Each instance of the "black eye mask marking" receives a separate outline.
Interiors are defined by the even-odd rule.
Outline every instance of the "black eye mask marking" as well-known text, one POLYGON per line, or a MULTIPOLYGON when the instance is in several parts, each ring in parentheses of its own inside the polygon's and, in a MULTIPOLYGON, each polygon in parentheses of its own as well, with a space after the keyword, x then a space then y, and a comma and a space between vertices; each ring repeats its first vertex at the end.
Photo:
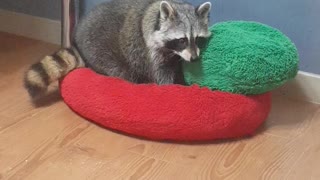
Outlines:
POLYGON ((182 38, 180 39, 176 39, 169 41, 166 42, 165 45, 166 48, 179 52, 180 52, 187 48, 188 46, 188 39, 186 38, 182 38))
POLYGON ((200 49, 203 48, 207 45, 208 38, 202 37, 197 37, 196 40, 196 44, 200 49))

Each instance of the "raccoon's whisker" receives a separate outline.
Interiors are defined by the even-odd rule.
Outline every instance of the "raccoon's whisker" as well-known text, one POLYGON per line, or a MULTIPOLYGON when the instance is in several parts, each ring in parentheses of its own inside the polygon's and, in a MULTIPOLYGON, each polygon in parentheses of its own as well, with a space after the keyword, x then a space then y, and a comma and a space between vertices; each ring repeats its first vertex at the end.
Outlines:
POLYGON ((170 57, 173 57, 178 55, 173 51, 169 53, 170 57))
POLYGON ((167 57, 171 58, 175 56, 177 54, 173 53, 171 53, 167 55, 169 56, 167 57))

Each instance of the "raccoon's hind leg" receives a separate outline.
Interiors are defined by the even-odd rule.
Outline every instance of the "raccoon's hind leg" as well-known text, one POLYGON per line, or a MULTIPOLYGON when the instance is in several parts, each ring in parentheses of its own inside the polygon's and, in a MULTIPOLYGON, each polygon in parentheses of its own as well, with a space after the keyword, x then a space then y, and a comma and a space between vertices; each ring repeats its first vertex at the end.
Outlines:
POLYGON ((81 58, 77 58, 77 52, 73 49, 61 49, 52 55, 46 56, 39 62, 34 64, 29 68, 25 74, 24 79, 24 86, 33 100, 37 99, 45 95, 51 83, 58 81, 59 79, 63 77, 72 70, 79 67, 83 67, 84 63, 82 62, 81 58))

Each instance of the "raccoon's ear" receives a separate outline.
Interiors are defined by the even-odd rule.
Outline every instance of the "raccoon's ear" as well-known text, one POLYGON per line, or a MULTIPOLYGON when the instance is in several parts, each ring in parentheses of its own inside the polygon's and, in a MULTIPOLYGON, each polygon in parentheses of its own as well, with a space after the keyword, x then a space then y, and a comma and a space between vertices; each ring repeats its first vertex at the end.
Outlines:
POLYGON ((171 4, 169 2, 165 1, 161 1, 160 6, 160 15, 161 19, 166 20, 169 18, 173 18, 174 17, 176 12, 175 11, 171 4))
POLYGON ((211 10, 211 2, 206 2, 202 4, 196 8, 196 12, 200 17, 204 18, 208 18, 211 10))

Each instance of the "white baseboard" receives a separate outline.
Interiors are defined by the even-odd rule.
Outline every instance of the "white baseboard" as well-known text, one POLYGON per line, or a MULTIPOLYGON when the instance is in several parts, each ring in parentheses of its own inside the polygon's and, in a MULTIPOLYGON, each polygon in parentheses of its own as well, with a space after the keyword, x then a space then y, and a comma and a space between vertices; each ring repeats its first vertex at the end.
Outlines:
POLYGON ((61 22, 59 21, 44 18, 28 15, 22 13, 18 13, 0 9, 0 31, 6 32, 18 35, 51 43, 57 44, 61 44, 61 22))
POLYGON ((285 85, 274 91, 274 94, 278 95, 282 95, 292 99, 294 99, 311 102, 311 103, 320 104, 320 75, 305 72, 299 71, 299 72, 295 79, 292 80, 285 84, 285 85))

